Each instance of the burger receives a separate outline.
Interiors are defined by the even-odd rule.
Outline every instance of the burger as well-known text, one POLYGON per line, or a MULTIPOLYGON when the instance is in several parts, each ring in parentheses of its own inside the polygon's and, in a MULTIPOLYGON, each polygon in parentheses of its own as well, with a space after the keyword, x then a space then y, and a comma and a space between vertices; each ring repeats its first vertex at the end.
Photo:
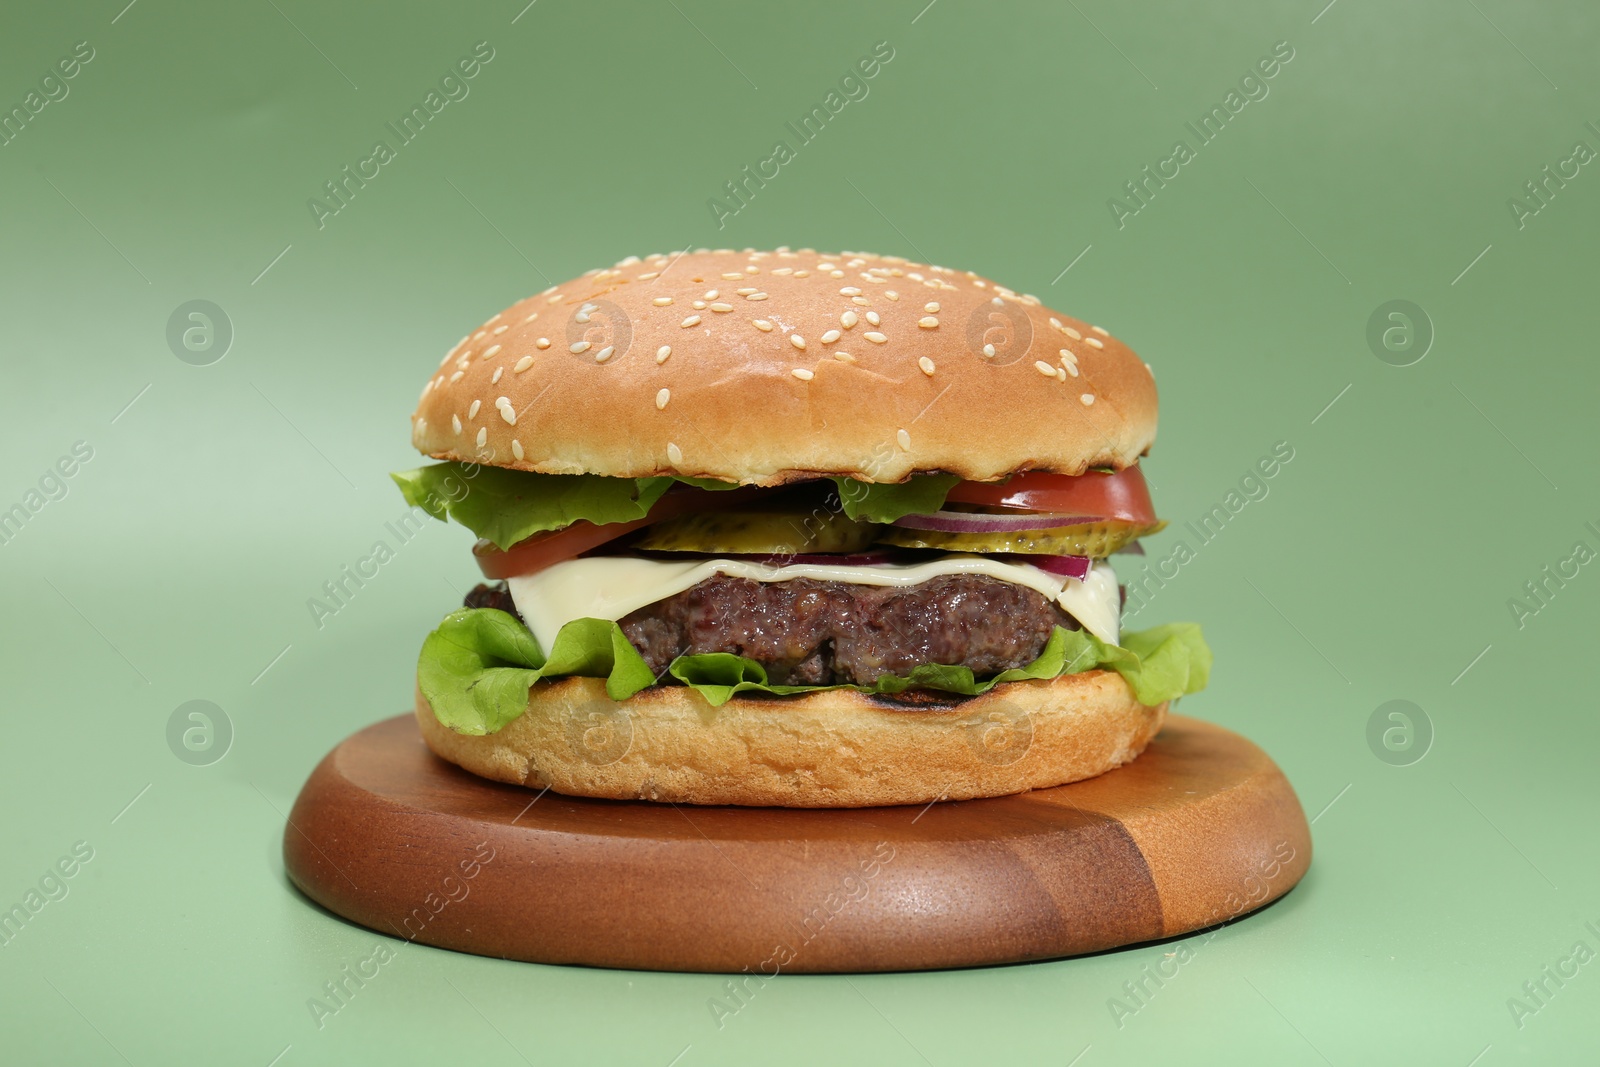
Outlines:
POLYGON ((439 462, 393 476, 410 504, 478 535, 474 555, 484 578, 422 643, 415 712, 425 742, 441 757, 488 779, 576 796, 689 804, 851 808, 997 796, 1070 783, 1133 761, 1161 727, 1170 702, 1205 685, 1212 657, 1192 623, 1124 633, 1114 557, 1161 528, 1139 465, 1155 437, 1158 396, 1150 367, 1110 334, 978 275, 886 255, 711 249, 627 259, 530 296, 495 315, 451 349, 424 386, 411 426, 414 447, 439 462))

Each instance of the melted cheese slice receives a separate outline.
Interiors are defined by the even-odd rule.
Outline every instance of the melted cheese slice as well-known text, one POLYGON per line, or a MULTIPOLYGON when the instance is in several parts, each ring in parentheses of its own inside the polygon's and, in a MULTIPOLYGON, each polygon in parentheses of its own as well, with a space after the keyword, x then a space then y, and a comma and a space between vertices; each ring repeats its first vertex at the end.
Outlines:
POLYGON ((580 617, 616 621, 638 609, 681 592, 717 574, 768 582, 800 578, 880 586, 911 586, 945 575, 964 574, 982 575, 1035 589, 1078 620, 1089 633, 1112 645, 1119 639, 1120 596, 1115 573, 1107 561, 1097 560, 1084 580, 1056 575, 1030 565, 1010 563, 974 555, 955 555, 923 563, 864 566, 808 564, 782 566, 720 558, 671 561, 624 556, 598 556, 569 560, 528 575, 509 578, 508 585, 514 604, 545 651, 550 649, 561 626, 580 617))

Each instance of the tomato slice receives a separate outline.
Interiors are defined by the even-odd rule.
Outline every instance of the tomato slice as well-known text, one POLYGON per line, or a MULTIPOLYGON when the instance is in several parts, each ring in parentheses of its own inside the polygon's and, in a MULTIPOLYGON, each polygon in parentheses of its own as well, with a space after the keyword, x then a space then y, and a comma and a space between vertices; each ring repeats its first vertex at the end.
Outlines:
POLYGON ((652 519, 646 518, 632 522, 597 525, 582 519, 560 530, 539 534, 524 540, 507 550, 500 550, 487 540, 478 541, 473 550, 482 573, 490 579, 503 579, 537 571, 572 558, 650 523, 652 519))
POLYGON ((595 524, 583 519, 561 529, 534 535, 503 551, 487 540, 479 540, 472 550, 482 573, 490 579, 502 579, 531 573, 575 557, 648 525, 687 514, 742 502, 772 491, 757 487, 712 491, 685 486, 672 488, 659 499, 645 518, 623 523, 595 524))
POLYGON ((1037 471, 1013 476, 1004 482, 960 482, 948 493, 947 502, 1020 510, 1088 515, 1146 525, 1157 521, 1146 483, 1137 465, 1114 473, 1090 471, 1076 477, 1037 471))

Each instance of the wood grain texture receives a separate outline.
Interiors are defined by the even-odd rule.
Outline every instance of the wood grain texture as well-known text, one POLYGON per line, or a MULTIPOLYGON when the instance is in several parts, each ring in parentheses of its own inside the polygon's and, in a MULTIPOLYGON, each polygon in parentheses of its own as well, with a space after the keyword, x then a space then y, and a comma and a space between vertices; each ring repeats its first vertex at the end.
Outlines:
POLYGON ((839 810, 688 807, 565 797, 482 780, 432 755, 409 714, 378 723, 341 742, 313 772, 291 812, 284 843, 287 873, 309 897, 341 916, 386 934, 467 952, 530 961, 644 969, 750 973, 849 972, 943 968, 1063 957, 1185 933, 1251 911, 1290 890, 1310 865, 1310 832, 1293 790, 1273 762, 1251 742, 1207 722, 1175 716, 1134 763, 1085 782, 1008 797, 908 807, 839 810))

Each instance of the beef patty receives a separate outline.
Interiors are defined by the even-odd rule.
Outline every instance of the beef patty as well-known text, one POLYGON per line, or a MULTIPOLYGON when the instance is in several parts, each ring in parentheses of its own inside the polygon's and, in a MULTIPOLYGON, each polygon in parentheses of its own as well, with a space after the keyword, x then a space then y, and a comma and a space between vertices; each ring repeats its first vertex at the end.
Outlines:
MULTIPOLYGON (((907 587, 876 586, 798 578, 778 583, 717 575, 675 595, 635 611, 620 620, 621 630, 657 674, 681 653, 732 652, 763 664, 773 684, 871 684, 882 674, 904 675, 919 664, 965 665, 978 674, 990 674, 1029 663, 1039 655, 1055 626, 1078 629, 1077 621, 1036 590, 980 575, 947 575, 907 587)), ((504 585, 476 587, 465 600, 468 607, 492 607, 516 613, 504 585)))

